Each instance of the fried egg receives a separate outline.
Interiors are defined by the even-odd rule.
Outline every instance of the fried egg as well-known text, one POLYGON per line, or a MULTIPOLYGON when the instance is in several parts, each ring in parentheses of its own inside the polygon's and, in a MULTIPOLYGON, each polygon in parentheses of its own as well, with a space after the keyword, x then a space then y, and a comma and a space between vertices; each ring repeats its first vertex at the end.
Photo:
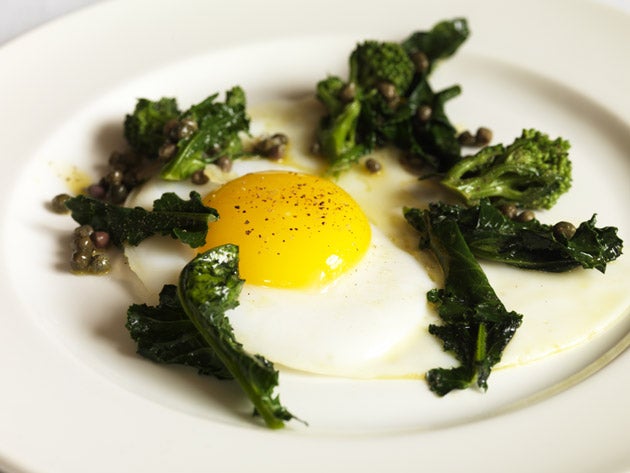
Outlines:
MULTIPOLYGON (((260 354, 279 365, 312 373, 346 377, 379 378, 419 376, 442 357, 438 344, 425 330, 432 316, 426 305, 425 294, 433 285, 426 271, 416 258, 398 247, 379 229, 371 224, 359 205, 347 192, 330 180, 273 163, 243 160, 235 163, 233 172, 217 179, 215 168, 209 172, 217 181, 197 190, 205 193, 204 202, 219 211, 219 221, 210 223, 205 247, 193 250, 170 238, 156 237, 126 251, 129 265, 151 293, 157 294, 164 283, 176 283, 179 271, 196 253, 226 243, 239 245, 239 273, 246 282, 239 298, 240 306, 228 313, 236 337, 250 353, 260 354)), ((130 205, 146 204, 166 191, 173 191, 183 184, 155 180, 134 195, 130 205)))
MULTIPOLYGON (((417 233, 403 220, 403 206, 421 206, 442 197, 428 181, 422 183, 398 164, 396 153, 386 150, 372 156, 382 161, 383 170, 372 175, 361 165, 333 180, 320 177, 325 166, 310 155, 310 137, 304 130, 313 130, 318 116, 311 101, 270 105, 261 113, 252 112, 254 132, 282 129, 291 139, 289 158, 282 162, 259 159, 236 160, 230 173, 209 164, 205 172, 211 180, 203 186, 152 179, 130 196, 129 205, 148 208, 165 192, 174 192, 185 198, 193 188, 203 196, 206 204, 219 210, 220 219, 210 224, 205 248, 194 250, 168 237, 155 237, 125 251, 129 265, 155 302, 163 284, 176 284, 180 270, 199 251, 228 242, 239 245, 239 272, 245 282, 237 308, 227 313, 236 337, 251 354, 260 354, 279 366, 316 374, 357 378, 418 378, 432 368, 457 364, 428 331, 428 325, 440 322, 426 300, 426 292, 442 284, 440 268, 431 256, 419 251, 417 233)), ((545 358, 591 338, 617 320, 629 302, 623 283, 623 261, 619 270, 611 264, 603 286, 596 271, 575 271, 560 275, 526 271, 493 264, 482 264, 492 285, 507 308, 524 314, 524 321, 496 368, 520 365, 545 358), (586 303, 560 296, 579 290, 586 303), (587 302, 604 298, 611 303, 607 306, 587 302)))

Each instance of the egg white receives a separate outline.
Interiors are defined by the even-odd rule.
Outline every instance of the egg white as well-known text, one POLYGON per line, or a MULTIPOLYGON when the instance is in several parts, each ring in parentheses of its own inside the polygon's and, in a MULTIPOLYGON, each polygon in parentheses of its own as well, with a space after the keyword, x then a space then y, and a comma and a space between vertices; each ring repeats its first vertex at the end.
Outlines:
MULTIPOLYGON (((428 324, 439 322, 433 309, 426 305, 426 291, 442 285, 441 271, 432 256, 417 250, 418 236, 402 217, 402 207, 419 206, 443 198, 430 181, 419 182, 417 177, 403 169, 395 152, 385 150, 374 154, 384 168, 374 176, 359 165, 337 178, 337 183, 356 199, 373 226, 372 244, 361 263, 323 291, 287 290, 245 285, 240 298, 240 306, 228 314, 237 338, 249 352, 261 354, 278 365, 320 374, 360 378, 421 377, 428 369, 456 364, 452 357, 442 351, 439 341, 428 333, 428 324)), ((523 314, 523 322, 496 368, 524 365, 578 345, 604 331, 623 315, 630 304, 624 281, 630 271, 630 261, 623 257, 610 265, 605 276, 594 270, 552 274, 521 270, 491 263, 481 263, 491 283, 505 307, 523 314)), ((289 157, 282 164, 256 159, 236 161, 231 173, 223 173, 213 166, 207 167, 212 181, 203 186, 153 180, 131 196, 129 204, 149 208, 162 193, 172 191, 185 198, 193 188, 204 196, 223 183, 245 173, 273 169, 295 170, 320 174, 326 164, 313 158, 310 151, 312 136, 304 130, 313 130, 320 112, 312 98, 302 101, 280 102, 251 111, 255 133, 283 131, 290 137, 289 157)), ((171 239, 154 237, 133 248, 125 249, 129 264, 155 300, 164 283, 177 283, 179 271, 194 255, 194 251, 171 239)))

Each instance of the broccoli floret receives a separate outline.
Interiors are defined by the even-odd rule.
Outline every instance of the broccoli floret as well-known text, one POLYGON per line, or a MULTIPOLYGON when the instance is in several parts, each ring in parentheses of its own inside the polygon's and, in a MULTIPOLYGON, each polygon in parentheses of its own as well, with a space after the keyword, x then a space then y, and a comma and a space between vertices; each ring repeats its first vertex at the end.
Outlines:
POLYGON ((473 205, 483 198, 490 198, 497 202, 511 202, 520 207, 533 209, 540 208, 550 209, 562 194, 569 190, 572 180, 571 176, 572 166, 568 156, 569 142, 560 138, 551 141, 548 135, 536 130, 530 129, 524 131, 510 146, 496 145, 484 148, 474 155, 463 159, 449 169, 441 181, 443 185, 463 198, 467 205, 473 205))
POLYGON ((180 113, 176 99, 172 98, 162 98, 157 101, 153 101, 142 98, 137 101, 133 114, 126 115, 124 122, 124 135, 131 148, 138 153, 152 159, 157 157, 158 151, 160 147, 164 142, 164 127, 166 123, 178 117, 180 113))
POLYGON ((444 112, 444 102, 460 92, 458 87, 452 87, 442 92, 434 93, 426 79, 434 61, 451 55, 466 39, 468 32, 465 20, 458 19, 440 23, 428 32, 417 32, 401 43, 370 40, 359 43, 350 55, 348 81, 332 76, 319 82, 317 86, 317 96, 328 112, 321 121, 316 134, 321 153, 327 158, 330 164, 329 172, 336 174, 348 168, 362 156, 379 147, 391 145, 418 157, 442 171, 460 159, 460 147, 456 137, 456 132, 444 112), (417 113, 421 106, 432 111, 429 115, 417 113), (420 53, 427 64, 423 65, 417 60, 420 53), (426 54, 421 50, 427 48, 426 54))
POLYGON ((350 58, 350 81, 355 83, 367 93, 372 89, 378 88, 380 84, 388 83, 395 86, 397 94, 403 95, 411 85, 415 72, 415 66, 403 48, 401 44, 392 42, 379 42, 370 40, 357 45, 350 58))

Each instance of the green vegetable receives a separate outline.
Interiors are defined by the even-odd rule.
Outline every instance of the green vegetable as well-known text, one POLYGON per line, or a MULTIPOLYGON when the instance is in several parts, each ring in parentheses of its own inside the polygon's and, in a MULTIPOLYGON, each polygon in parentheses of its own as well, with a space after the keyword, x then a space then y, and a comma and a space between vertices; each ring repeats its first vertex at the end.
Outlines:
POLYGON ((537 219, 526 222, 521 222, 510 219, 504 215, 486 199, 482 199, 478 205, 469 208, 441 203, 432 203, 427 211, 413 209, 406 212, 407 220, 414 226, 418 225, 421 231, 427 226, 419 215, 424 213, 431 222, 440 219, 448 219, 456 222, 467 244, 475 257, 504 263, 522 268, 554 272, 564 272, 580 266, 586 269, 594 268, 604 273, 607 264, 621 256, 623 242, 617 235, 617 228, 611 227, 597 228, 595 215, 589 220, 581 223, 570 238, 558 233, 552 225, 541 224, 537 219))
POLYGON ((447 58, 453 55, 457 50, 466 40, 470 34, 467 21, 462 18, 457 18, 450 21, 443 21, 438 23, 428 32, 418 32, 414 33, 402 43, 403 47, 410 56, 420 52, 425 55, 428 61, 427 73, 431 71, 438 60, 447 58))
POLYGON ((461 160, 448 170, 441 181, 442 185, 457 194, 469 205, 473 205, 483 198, 491 198, 497 202, 512 202, 524 208, 551 208, 562 194, 571 188, 571 176, 572 166, 568 156, 569 143, 561 138, 552 140, 544 133, 531 129, 525 131, 509 146, 498 145, 485 147, 474 155, 461 160))
POLYGON ((401 43, 369 40, 359 44, 350 55, 349 63, 350 69, 347 82, 336 76, 329 76, 317 84, 317 96, 326 109, 326 115, 321 119, 316 134, 321 152, 329 161, 331 173, 336 174, 348 168, 362 156, 382 146, 392 145, 422 158, 440 170, 444 170, 460 159, 460 147, 455 130, 445 113, 444 103, 460 93, 459 87, 455 86, 440 92, 434 92, 428 82, 428 72, 433 68, 435 61, 451 56, 468 36, 467 22, 463 19, 441 22, 428 32, 417 32, 401 43), (420 107, 429 108, 431 113, 427 117, 420 119, 417 112, 420 107), (426 68, 414 63, 421 52, 427 63, 426 68))
POLYGON ((219 218, 216 210, 204 205, 199 194, 195 191, 191 191, 189 200, 183 200, 173 193, 166 193, 154 202, 153 210, 149 211, 139 207, 131 208, 119 206, 81 195, 69 199, 65 205, 71 212, 72 218, 81 225, 91 225, 95 231, 104 231, 109 234, 111 242, 121 248, 124 244, 137 245, 143 240, 155 234, 168 235, 178 239, 194 248, 204 245, 209 223, 219 218))
POLYGON ((186 265, 181 273, 178 287, 166 285, 161 292, 159 305, 154 307, 136 304, 129 307, 127 315, 127 328, 138 345, 138 353, 156 362, 182 364, 197 368, 200 374, 215 376, 222 379, 235 379, 255 406, 255 414, 261 416, 268 427, 276 429, 283 427, 285 421, 297 418, 281 405, 279 398, 273 392, 278 383, 278 373, 270 362, 261 356, 247 354, 234 336, 232 328, 225 312, 238 306, 238 299, 243 283, 238 274, 238 246, 228 244, 211 249, 199 255, 186 265))
POLYGON ((177 287, 173 285, 164 285, 159 297, 159 304, 155 307, 144 304, 135 304, 129 307, 127 314, 127 322, 126 327, 137 344, 137 352, 141 355, 158 363, 173 364, 181 364, 197 368, 200 374, 214 376, 221 379, 232 379, 233 377, 212 349, 208 345, 184 311, 177 295, 177 287))
POLYGON ((223 156, 232 159, 244 154, 240 133, 246 133, 249 129, 249 118, 246 113, 246 99, 244 91, 239 87, 234 87, 226 93, 225 103, 216 102, 217 94, 212 95, 200 103, 193 106, 179 117, 180 123, 187 121, 196 125, 196 130, 187 133, 177 141, 177 151, 161 170, 160 177, 169 180, 182 180, 188 178, 196 171, 204 169, 206 165, 215 161, 223 156))
POLYGON ((153 101, 142 98, 137 101, 134 113, 126 115, 124 122, 124 136, 133 150, 151 159, 157 158, 159 148, 164 143, 165 139, 164 128, 167 123, 177 118, 180 113, 176 99, 172 98, 162 98, 157 101, 153 101))
POLYGON ((452 353, 461 364, 455 367, 431 369, 426 376, 430 389, 441 397, 454 389, 464 389, 474 384, 485 390, 493 366, 501 360, 502 353, 521 323, 522 316, 514 311, 507 311, 490 285, 488 279, 469 248, 455 220, 413 209, 405 209, 405 217, 421 234, 420 248, 432 250, 444 272, 444 288, 429 291, 426 298, 435 305, 444 325, 430 325, 429 332, 442 340, 444 349, 452 353))

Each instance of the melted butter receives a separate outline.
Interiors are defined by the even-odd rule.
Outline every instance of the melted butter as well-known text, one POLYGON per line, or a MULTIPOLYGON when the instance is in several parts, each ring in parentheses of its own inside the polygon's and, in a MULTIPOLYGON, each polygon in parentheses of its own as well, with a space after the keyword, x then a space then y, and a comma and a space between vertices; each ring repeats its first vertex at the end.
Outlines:
POLYGON ((83 193, 88 186, 93 182, 92 177, 86 172, 73 165, 58 162, 56 163, 50 163, 54 169, 57 176, 64 184, 68 193, 75 195, 83 193))

